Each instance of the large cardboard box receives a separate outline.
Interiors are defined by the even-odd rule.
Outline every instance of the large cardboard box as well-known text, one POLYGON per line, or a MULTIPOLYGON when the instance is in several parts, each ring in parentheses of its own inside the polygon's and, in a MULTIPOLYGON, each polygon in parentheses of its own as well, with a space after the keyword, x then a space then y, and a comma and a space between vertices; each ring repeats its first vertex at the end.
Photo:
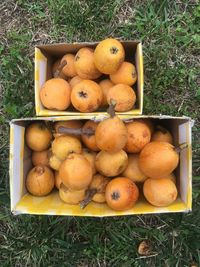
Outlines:
MULTIPOLYGON (((50 116, 73 115, 82 115, 90 117, 90 114, 94 116, 98 114, 106 115, 106 108, 90 113, 81 113, 77 111, 72 107, 65 111, 47 110, 49 109, 44 108, 40 100, 39 94, 41 87, 48 79, 52 78, 52 65, 55 60, 62 57, 65 53, 71 53, 75 54, 80 48, 84 47, 88 47, 95 48, 98 42, 88 43, 56 44, 41 45, 35 48, 35 108, 37 116, 50 116)), ((135 64, 138 77, 137 82, 134 86, 137 97, 137 100, 134 109, 124 113, 131 114, 135 115, 142 114, 143 106, 143 67, 142 44, 138 41, 122 41, 126 54, 126 60, 134 63, 135 64)))
MULTIPOLYGON (((51 117, 30 118, 13 120, 10 125, 10 188, 11 210, 13 214, 20 214, 24 213, 31 214, 58 215, 83 216, 93 216, 98 217, 111 216, 156 213, 179 212, 187 212, 191 210, 192 206, 192 159, 191 136, 191 128, 193 123, 191 119, 186 117, 154 116, 123 116, 123 120, 136 120, 139 118, 151 118, 161 123, 169 129, 173 135, 176 146, 183 143, 187 143, 188 147, 180 152, 180 162, 176 172, 178 190, 179 194, 177 199, 173 204, 168 207, 155 207, 151 205, 141 196, 138 202, 132 209, 121 212, 114 211, 105 204, 90 203, 83 211, 78 205, 68 205, 61 201, 56 190, 46 197, 34 197, 27 192, 25 185, 25 181, 27 173, 32 167, 31 158, 31 151, 26 145, 24 141, 25 128, 30 122, 38 120, 46 120, 53 121, 77 119, 86 119, 83 117, 75 117, 66 116, 62 117, 51 117)), ((90 119, 94 119, 92 115, 90 119)))

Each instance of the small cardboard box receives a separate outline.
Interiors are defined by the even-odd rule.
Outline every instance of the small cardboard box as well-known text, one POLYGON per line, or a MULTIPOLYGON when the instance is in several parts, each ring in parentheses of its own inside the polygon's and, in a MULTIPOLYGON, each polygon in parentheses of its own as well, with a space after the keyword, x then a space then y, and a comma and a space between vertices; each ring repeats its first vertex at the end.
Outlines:
MULTIPOLYGON (((151 205, 141 196, 136 205, 131 209, 122 212, 118 212, 111 209, 105 204, 90 203, 83 211, 78 205, 68 205, 61 201, 56 190, 47 196, 43 197, 34 197, 27 192, 25 185, 25 181, 27 173, 32 167, 31 158, 31 151, 26 145, 24 141, 25 127, 31 122, 39 120, 46 120, 53 121, 79 119, 83 120, 86 118, 80 117, 74 117, 67 116, 63 117, 45 117, 21 119, 13 120, 10 124, 10 188, 11 208, 12 214, 33 214, 56 215, 85 216, 92 216, 97 217, 112 216, 157 213, 180 212, 186 212, 191 211, 192 205, 192 159, 191 136, 191 128, 193 123, 191 119, 186 117, 154 116, 125 116, 122 118, 126 121, 141 118, 152 118, 168 128, 174 136, 175 146, 183 143, 187 143, 188 147, 180 152, 180 162, 176 171, 178 194, 178 198, 174 203, 167 207, 155 207, 151 205)), ((93 116, 89 119, 95 119, 93 116)))
MULTIPOLYGON (((57 58, 61 58, 64 54, 69 53, 75 54, 80 48, 85 47, 95 48, 98 42, 82 43, 62 44, 58 44, 40 45, 35 48, 35 107, 37 116, 51 116, 74 115, 81 115, 90 117, 98 114, 106 115, 106 108, 90 113, 81 113, 71 107, 64 111, 49 110, 44 108, 40 100, 39 93, 42 86, 48 79, 52 78, 52 64, 57 58)), ((134 64, 135 64, 138 77, 135 85, 134 86, 137 98, 136 104, 134 109, 124 113, 125 114, 130 114, 137 115, 142 114, 143 106, 143 67, 142 44, 138 41, 122 41, 126 54, 126 59, 134 64)))

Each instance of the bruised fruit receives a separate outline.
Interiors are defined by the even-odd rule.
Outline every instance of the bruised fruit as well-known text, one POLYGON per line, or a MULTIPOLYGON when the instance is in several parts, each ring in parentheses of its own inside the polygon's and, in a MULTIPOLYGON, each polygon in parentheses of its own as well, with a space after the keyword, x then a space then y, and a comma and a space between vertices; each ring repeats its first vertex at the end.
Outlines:
POLYGON ((69 83, 72 89, 75 85, 76 85, 83 80, 83 79, 78 76, 76 76, 72 78, 69 82, 69 83))
POLYGON ((177 196, 177 189, 174 183, 174 182, 169 179, 165 178, 160 178, 162 179, 148 179, 144 182, 143 191, 144 195, 148 202, 155 206, 159 207, 163 207, 168 206, 174 202, 176 200, 177 196))
POLYGON ((81 48, 77 53, 75 57, 75 65, 76 71, 79 77, 83 78, 81 79, 86 79, 90 80, 99 78, 101 75, 101 74, 94 64, 94 50, 90 48, 81 48))
POLYGON ((68 188, 62 183, 61 184, 59 188, 59 195, 62 201, 63 201, 68 204, 74 205, 78 204, 84 199, 85 195, 85 190, 71 190, 68 188))
POLYGON ((115 116, 106 119, 100 122, 97 127, 95 133, 96 143, 99 148, 100 149, 109 152, 116 152, 124 148, 124 147, 127 142, 127 130, 125 125, 121 119, 117 116, 115 116))
POLYGON ((33 151, 32 154, 32 163, 34 166, 41 165, 49 166, 49 160, 48 156, 49 150, 45 150, 41 151, 33 151))
POLYGON ((97 110, 100 106, 102 101, 103 95, 101 88, 96 82, 89 80, 84 80, 80 82, 72 88, 71 99, 72 104, 75 108, 81 112, 91 112, 97 110))
POLYGON ((58 190, 59 190, 60 186, 62 182, 61 177, 60 179, 59 172, 57 171, 54 172, 55 180, 55 185, 58 190))
POLYGON ((67 187, 72 190, 79 190, 86 189, 90 183, 92 179, 92 169, 91 165, 87 159, 82 155, 73 153, 68 156, 66 160, 62 163, 59 170, 59 174, 62 180, 63 184, 67 187))
POLYGON ((70 98, 71 92, 71 88, 68 82, 63 79, 57 78, 53 78, 45 82, 40 91, 40 99, 44 107, 46 107, 48 109, 60 110, 60 111, 64 110, 68 108, 71 102, 70 98))
POLYGON ((152 141, 154 141, 167 142, 171 144, 173 144, 173 138, 171 134, 168 130, 163 127, 159 125, 156 128, 156 130, 152 136, 151 142, 152 141))
POLYGON ((134 91, 130 86, 123 84, 118 84, 109 89, 109 91, 107 94, 107 101, 109 105, 111 102, 111 100, 114 100, 116 102, 115 111, 128 111, 132 109, 136 101, 136 96, 134 91))
POLYGON ((108 38, 100 42, 95 49, 94 54, 94 61, 96 66, 99 71, 105 74, 110 74, 115 73, 120 66, 124 60, 125 56, 125 52, 123 47, 121 43, 117 40, 112 38, 108 38))
POLYGON ((111 152, 101 151, 97 154, 95 164, 97 171, 101 173, 101 174, 109 177, 113 177, 118 175, 124 171, 127 166, 128 162, 128 157, 125 151, 123 150, 122 150, 115 152, 111 152))
POLYGON ((82 151, 82 146, 80 141, 75 137, 62 135, 54 139, 54 140, 52 143, 52 152, 55 156, 61 160, 62 160, 66 159, 69 154, 72 153, 81 153, 82 151))
POLYGON ((91 151, 88 149, 84 148, 82 152, 82 155, 88 160, 92 167, 92 174, 94 175, 96 172, 95 161, 96 157, 96 153, 92 151, 91 151))
POLYGON ((137 79, 137 75, 135 66, 132 63, 128 62, 124 61, 126 62, 123 62, 115 73, 111 74, 110 73, 110 78, 113 83, 116 84, 125 84, 131 86, 135 83, 137 79))
POLYGON ((139 167, 139 154, 129 154, 128 157, 128 164, 126 168, 123 172, 122 175, 134 181, 135 182, 142 182, 146 180, 147 178, 145 174, 143 173, 142 172, 139 167))
POLYGON ((97 174, 94 176, 93 177, 88 189, 87 188, 86 194, 84 199, 80 204, 81 208, 85 208, 92 200, 98 203, 104 203, 105 201, 105 193, 106 187, 110 179, 106 177, 99 174, 97 174))
MULTIPOLYGON (((55 122, 54 127, 56 133, 56 137, 63 135, 67 135, 62 133, 59 133, 59 127, 64 127, 72 129, 80 129, 82 126, 83 125, 81 121, 79 120, 69 120, 67 121, 63 121, 55 122)), ((76 135, 76 136, 79 140, 80 138, 81 137, 76 135)), ((68 135, 69 135, 74 137, 75 136, 71 134, 67 134, 68 135)))
POLYGON ((138 199, 139 195, 139 191, 136 185, 131 179, 124 177, 117 177, 110 181, 107 186, 105 195, 108 206, 114 210, 121 211, 127 210, 133 207, 136 202, 138 199))
POLYGON ((88 120, 84 125, 82 129, 83 129, 83 132, 87 132, 87 130, 93 130, 94 132, 94 134, 90 134, 84 133, 81 135, 82 141, 86 147, 92 150, 93 151, 99 151, 100 149, 98 148, 96 143, 95 132, 98 125, 98 123, 91 120, 88 120))
POLYGON ((50 193, 52 190, 54 186, 54 175, 52 171, 47 167, 42 165, 39 165, 30 170, 27 176, 26 183, 26 187, 29 192, 33 195, 36 196, 44 196, 50 193))
POLYGON ((146 145, 141 152, 139 158, 139 166, 142 172, 148 177, 152 178, 156 178, 165 177, 172 173, 174 169, 178 166, 179 160, 179 156, 177 152, 176 151, 174 146, 166 142, 161 142, 155 141, 146 145))
POLYGON ((27 146, 30 148, 34 151, 36 151, 40 152, 47 149, 50 145, 51 141, 53 137, 51 132, 43 122, 34 122, 26 128, 25 138, 27 146))
MULTIPOLYGON (((56 60, 53 64, 52 69, 52 77, 55 77, 57 73, 57 71, 60 65, 61 61, 61 59, 56 60)), ((68 79, 67 78, 61 70, 58 74, 58 78, 64 79, 68 79)))
POLYGON ((50 152, 49 160, 49 164, 51 168, 58 171, 62 162, 62 160, 61 160, 55 155, 51 153, 50 152))
POLYGON ((61 64, 64 63, 66 63, 64 67, 62 69, 62 74, 63 72, 65 76, 69 77, 73 77, 77 75, 75 67, 75 56, 72 54, 67 54, 63 56, 61 60, 61 64))
POLYGON ((128 139, 127 143, 125 147, 125 151, 126 151, 129 153, 137 153, 141 151, 145 146, 145 145, 149 143, 151 138, 151 133, 149 128, 144 122, 137 120, 134 121, 126 124, 126 125, 128 133, 128 139))
POLYGON ((107 95, 111 87, 115 86, 114 85, 112 81, 108 79, 105 79, 101 81, 100 80, 99 84, 102 90, 103 96, 103 97, 101 105, 102 107, 108 105, 107 99, 107 95))

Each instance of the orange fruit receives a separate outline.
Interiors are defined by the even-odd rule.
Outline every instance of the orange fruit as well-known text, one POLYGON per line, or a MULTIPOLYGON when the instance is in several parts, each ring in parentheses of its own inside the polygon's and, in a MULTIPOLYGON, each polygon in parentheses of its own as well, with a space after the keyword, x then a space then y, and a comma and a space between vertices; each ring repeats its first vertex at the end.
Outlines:
POLYGON ((70 99, 71 92, 71 88, 68 82, 63 79, 57 78, 53 78, 45 82, 40 91, 40 99, 44 107, 46 107, 48 109, 61 110, 59 111, 65 110, 68 108, 71 102, 70 99))
POLYGON ((42 151, 47 149, 50 145, 53 137, 51 132, 43 122, 35 122, 31 124, 26 128, 25 137, 26 143, 28 146, 30 148, 35 151, 41 152, 42 151))
POLYGON ((115 109, 115 111, 123 112, 128 111, 132 109, 136 101, 136 95, 134 91, 130 86, 123 84, 117 84, 109 89, 109 91, 107 94, 107 101, 109 105, 111 102, 111 100, 115 100, 116 104, 115 109))
POLYGON ((96 82, 89 80, 83 80, 73 87, 71 95, 71 100, 72 104, 78 111, 83 112, 91 112, 97 110, 100 106, 101 105, 103 96, 101 88, 96 82))
POLYGON ((174 202, 176 200, 177 196, 177 189, 174 183, 174 182, 169 179, 165 178, 160 178, 162 179, 148 179, 144 182, 143 191, 144 195, 148 202, 155 206, 160 207, 164 207, 168 206, 174 202))
POLYGON ((76 71, 79 77, 80 77, 83 79, 85 79, 90 80, 99 78, 101 75, 101 74, 94 64, 94 50, 90 48, 81 48, 77 53, 75 57, 75 65, 76 71))
POLYGON ((125 177, 118 177, 113 179, 107 184, 105 195, 108 206, 114 210, 121 211, 127 210, 133 207, 137 200, 139 196, 139 191, 135 183, 131 180, 125 177))
POLYGON ((117 40, 112 38, 108 38, 100 42, 95 49, 94 54, 94 61, 97 68, 100 72, 106 74, 110 74, 115 73, 120 66, 124 60, 125 56, 125 52, 122 44, 117 40))
POLYGON ((135 66, 132 63, 128 62, 124 61, 126 62, 123 62, 115 73, 111 74, 110 73, 110 78, 113 83, 116 84, 125 84, 130 86, 134 85, 137 79, 137 75, 135 66))

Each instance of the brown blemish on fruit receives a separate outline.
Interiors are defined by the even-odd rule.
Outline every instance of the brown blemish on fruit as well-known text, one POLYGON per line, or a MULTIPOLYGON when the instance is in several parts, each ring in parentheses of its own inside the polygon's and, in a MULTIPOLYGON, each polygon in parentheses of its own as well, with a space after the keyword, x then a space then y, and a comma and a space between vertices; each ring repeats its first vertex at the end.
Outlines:
POLYGON ((76 61, 80 59, 80 56, 78 54, 75 58, 75 62, 76 61))

